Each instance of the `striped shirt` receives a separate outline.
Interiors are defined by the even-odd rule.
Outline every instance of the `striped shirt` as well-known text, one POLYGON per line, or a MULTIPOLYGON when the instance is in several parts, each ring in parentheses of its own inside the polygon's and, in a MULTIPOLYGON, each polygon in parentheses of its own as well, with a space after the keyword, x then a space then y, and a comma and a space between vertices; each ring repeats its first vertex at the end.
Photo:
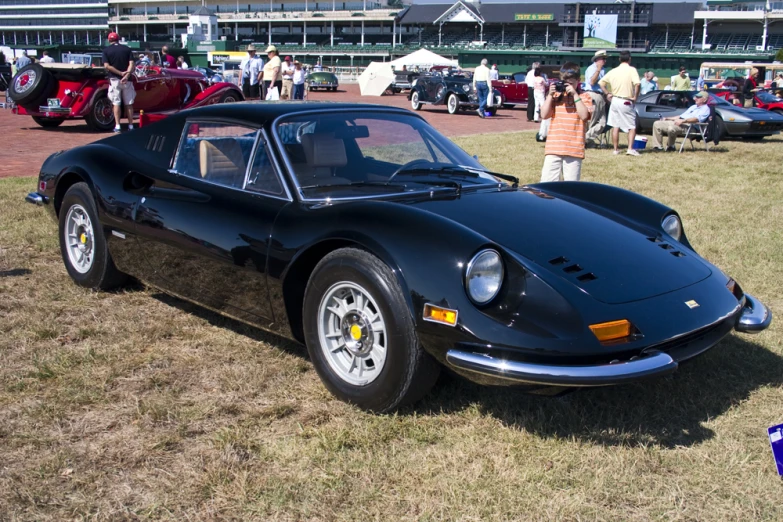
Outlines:
MULTIPOLYGON (((547 136, 545 148, 545 155, 565 156, 583 159, 585 155, 585 142, 586 122, 579 117, 575 103, 568 97, 563 102, 561 97, 553 102, 550 128, 547 136)), ((592 112, 592 100, 588 92, 578 95, 588 110, 592 112)))

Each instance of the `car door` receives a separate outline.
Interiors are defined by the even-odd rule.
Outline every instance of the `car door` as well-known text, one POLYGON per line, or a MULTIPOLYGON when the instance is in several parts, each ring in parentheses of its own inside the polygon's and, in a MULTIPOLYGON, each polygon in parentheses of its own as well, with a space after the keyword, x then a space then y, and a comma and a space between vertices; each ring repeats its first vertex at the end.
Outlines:
POLYGON ((682 100, 682 94, 676 91, 666 91, 650 95, 641 99, 639 104, 638 113, 640 120, 640 124, 643 129, 651 129, 655 121, 661 118, 675 117, 685 111, 682 100))
POLYGON ((173 181, 158 182, 141 198, 136 216, 136 229, 145 256, 153 266, 155 284, 175 294, 244 320, 268 325, 276 320, 269 302, 266 274, 267 252, 273 223, 277 214, 291 199, 270 159, 266 140, 260 129, 228 122, 188 121, 174 162, 173 181))
POLYGON ((527 103, 528 99, 528 87, 525 81, 526 73, 515 73, 513 77, 514 79, 513 87, 511 91, 512 96, 512 100, 516 103, 527 103))
POLYGON ((146 112, 157 112, 175 109, 179 109, 179 93, 177 83, 165 69, 156 66, 148 67, 144 75, 137 72, 132 75, 136 93, 136 97, 134 103, 134 110, 137 112, 143 110, 146 112))

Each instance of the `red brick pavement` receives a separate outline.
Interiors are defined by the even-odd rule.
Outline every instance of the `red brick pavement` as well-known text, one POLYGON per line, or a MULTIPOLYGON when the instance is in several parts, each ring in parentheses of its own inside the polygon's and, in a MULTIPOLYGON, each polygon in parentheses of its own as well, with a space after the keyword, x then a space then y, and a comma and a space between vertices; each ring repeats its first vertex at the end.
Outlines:
MULTIPOLYGON (((13 115, 10 110, 0 109, 0 178, 15 176, 36 176, 43 161, 52 153, 96 141, 108 135, 90 131, 83 120, 71 120, 54 129, 44 129, 35 124, 30 117, 13 115)), ((504 132, 537 129, 538 125, 526 122, 526 112, 521 109, 500 110, 495 117, 482 119, 473 111, 449 115, 443 106, 425 106, 419 113, 441 132, 449 136, 504 132)), ((331 100, 343 102, 360 102, 410 108, 407 96, 403 93, 391 96, 373 97, 361 97, 357 84, 346 84, 336 92, 317 91, 309 93, 309 100, 331 100)))

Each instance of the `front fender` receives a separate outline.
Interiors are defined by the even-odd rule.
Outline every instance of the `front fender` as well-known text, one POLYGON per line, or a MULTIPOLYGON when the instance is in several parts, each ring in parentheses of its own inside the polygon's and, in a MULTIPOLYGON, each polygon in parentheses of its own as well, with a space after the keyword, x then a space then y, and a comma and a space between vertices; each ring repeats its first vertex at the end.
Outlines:
MULTIPOLYGON (((661 203, 636 193, 618 187, 590 182, 561 182, 557 183, 540 183, 527 186, 532 190, 536 190, 553 195, 594 211, 621 221, 632 221, 638 224, 660 231, 663 218, 667 215, 672 214, 679 215, 676 211, 661 203)), ((684 230, 680 242, 692 249, 684 230)))
POLYGON ((231 91, 236 94, 239 101, 244 101, 244 96, 241 90, 233 84, 225 82, 217 83, 209 86, 192 98, 193 99, 182 108, 187 109, 214 104, 219 102, 224 93, 231 91))

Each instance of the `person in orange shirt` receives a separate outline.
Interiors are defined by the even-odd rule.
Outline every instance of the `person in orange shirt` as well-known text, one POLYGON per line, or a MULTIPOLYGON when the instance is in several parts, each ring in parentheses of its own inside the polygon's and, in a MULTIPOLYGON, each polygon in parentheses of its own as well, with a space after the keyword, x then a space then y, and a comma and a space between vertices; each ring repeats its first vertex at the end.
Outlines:
POLYGON ((593 110, 592 99, 588 93, 579 93, 580 69, 576 63, 566 62, 560 69, 561 82, 550 82, 548 93, 541 109, 541 119, 551 118, 545 149, 545 158, 542 170, 541 182, 559 181, 562 173, 564 181, 578 181, 581 176, 581 165, 585 155, 585 128, 593 110))

